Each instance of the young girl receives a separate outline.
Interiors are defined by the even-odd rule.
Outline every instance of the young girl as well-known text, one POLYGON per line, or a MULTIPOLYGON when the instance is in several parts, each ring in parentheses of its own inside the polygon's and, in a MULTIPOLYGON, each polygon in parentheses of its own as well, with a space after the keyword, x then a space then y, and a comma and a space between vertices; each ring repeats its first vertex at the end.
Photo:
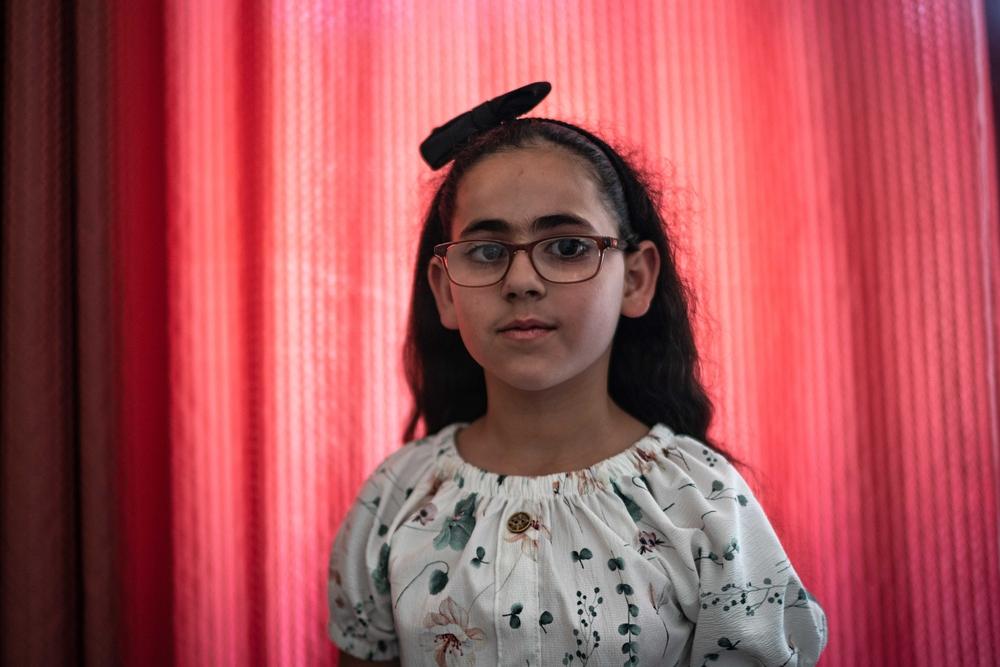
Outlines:
POLYGON ((550 86, 540 82, 489 101, 435 130, 421 150, 434 169, 454 160, 428 208, 419 242, 406 351, 407 375, 416 405, 401 448, 386 458, 365 483, 333 542, 328 578, 329 636, 341 649, 341 664, 466 665, 814 665, 827 641, 826 617, 817 600, 803 586, 759 503, 727 453, 706 437, 713 408, 697 376, 697 359, 684 285, 678 276, 663 222, 648 188, 623 158, 594 134, 560 121, 517 117, 542 100, 550 86), (413 441, 420 418, 429 435, 413 441))

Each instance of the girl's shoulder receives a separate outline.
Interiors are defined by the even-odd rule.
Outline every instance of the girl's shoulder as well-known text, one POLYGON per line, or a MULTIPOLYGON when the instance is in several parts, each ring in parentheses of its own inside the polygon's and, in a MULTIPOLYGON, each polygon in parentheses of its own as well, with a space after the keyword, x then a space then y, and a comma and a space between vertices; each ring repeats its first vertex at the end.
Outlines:
POLYGON ((407 442, 385 457, 364 480, 358 490, 353 504, 349 507, 340 532, 361 533, 376 531, 379 538, 388 537, 391 528, 406 515, 415 501, 423 496, 427 487, 439 488, 441 478, 436 466, 440 450, 439 443, 454 425, 433 434, 407 442))
MULTIPOLYGON (((753 493, 749 484, 739 469, 725 455, 694 436, 674 432, 660 424, 657 428, 662 436, 656 446, 644 456, 640 454, 637 467, 643 475, 655 480, 668 482, 677 490, 697 490, 707 501, 731 497, 740 507, 745 507, 753 493)), ((689 507, 691 503, 687 502, 682 504, 689 507)))
POLYGON ((407 442, 388 454, 373 470, 363 484, 362 491, 381 491, 393 494, 403 492, 406 496, 425 479, 433 476, 436 465, 443 452, 444 444, 452 431, 461 424, 456 423, 447 426, 434 433, 407 442))
POLYGON ((375 475, 386 470, 400 475, 411 474, 417 469, 424 470, 427 464, 431 463, 442 454, 442 448, 453 431, 462 424, 454 422, 431 434, 406 442, 397 449, 388 454, 375 469, 375 475))

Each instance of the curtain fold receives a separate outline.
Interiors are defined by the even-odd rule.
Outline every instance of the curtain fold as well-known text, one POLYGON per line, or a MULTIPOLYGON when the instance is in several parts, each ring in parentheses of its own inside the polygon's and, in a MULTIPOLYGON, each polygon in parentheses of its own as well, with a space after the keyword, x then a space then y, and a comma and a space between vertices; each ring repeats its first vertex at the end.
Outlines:
POLYGON ((104 102, 109 125, 107 174, 109 182, 111 238, 105 254, 113 272, 114 348, 111 358, 116 409, 113 421, 115 442, 119 548, 118 597, 123 620, 118 648, 123 663, 130 665, 177 664, 176 626, 183 615, 183 591, 176 590, 176 524, 173 431, 175 422, 170 361, 174 344, 169 309, 172 288, 169 204, 172 184, 168 180, 169 85, 167 51, 171 28, 167 21, 167 6, 161 2, 119 2, 107 3, 108 97, 104 102))
POLYGON ((428 130, 481 100, 532 80, 549 79, 555 88, 538 113, 581 123, 640 153, 661 186, 684 274, 697 295, 696 331, 717 416, 713 434, 760 473, 750 479, 803 579, 828 612, 831 640, 821 665, 991 665, 1000 639, 1000 295, 1000 223, 985 11, 979 0, 941 1, 471 2, 221 1, 80 2, 71 10, 52 0, 14 0, 3 8, 3 224, 0 248, 0 540, 0 663, 15 665, 333 665, 335 653, 325 635, 325 566, 330 541, 364 477, 398 444, 409 406, 400 363, 417 231, 434 180, 416 150, 428 130))
POLYGON ((3 304, 2 403, 3 446, 0 452, 0 491, 3 495, 0 568, 3 598, 1 647, 3 664, 65 664, 78 652, 82 636, 77 621, 82 598, 76 514, 80 502, 77 470, 76 319, 77 301, 73 283, 74 240, 72 191, 73 137, 67 117, 74 103, 68 85, 72 70, 72 55, 67 48, 72 21, 58 2, 40 2, 4 10, 5 89, 18 91, 4 101, 2 300, 3 304))
MULTIPOLYGON (((73 21, 72 41, 64 49, 73 59, 72 78, 64 83, 74 100, 60 126, 73 128, 73 176, 65 182, 74 199, 74 213, 63 220, 47 220, 51 224, 75 225, 75 253, 69 265, 76 277, 65 284, 76 289, 76 358, 75 387, 78 421, 75 435, 78 505, 74 515, 80 564, 75 581, 82 599, 75 620, 80 637, 79 662, 88 665, 115 665, 121 663, 122 617, 120 602, 120 494, 116 423, 120 402, 112 360, 118 347, 118 327, 114 326, 117 301, 113 268, 109 254, 114 232, 110 192, 109 89, 107 38, 110 34, 107 8, 80 2, 66 19, 73 21)), ((6 664, 28 664, 36 661, 26 660, 6 664)))

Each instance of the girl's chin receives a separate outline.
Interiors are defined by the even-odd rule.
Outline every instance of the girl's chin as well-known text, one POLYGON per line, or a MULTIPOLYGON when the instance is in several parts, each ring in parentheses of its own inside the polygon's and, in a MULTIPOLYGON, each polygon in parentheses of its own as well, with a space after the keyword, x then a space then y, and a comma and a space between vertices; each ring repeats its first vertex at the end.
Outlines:
POLYGON ((565 378, 555 378, 552 373, 545 373, 544 368, 536 367, 531 372, 521 373, 510 373, 496 374, 492 376, 496 384, 503 387, 505 391, 514 391, 526 393, 534 393, 547 391, 555 389, 565 382, 565 378))

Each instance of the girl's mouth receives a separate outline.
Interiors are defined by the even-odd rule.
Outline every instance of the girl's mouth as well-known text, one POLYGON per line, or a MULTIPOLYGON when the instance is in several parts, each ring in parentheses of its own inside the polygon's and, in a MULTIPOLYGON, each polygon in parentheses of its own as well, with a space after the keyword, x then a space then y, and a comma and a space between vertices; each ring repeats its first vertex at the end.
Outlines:
POLYGON ((553 328, 548 328, 535 327, 531 328, 523 329, 514 328, 501 331, 500 334, 504 337, 513 340, 533 340, 545 337, 553 331, 553 328))

